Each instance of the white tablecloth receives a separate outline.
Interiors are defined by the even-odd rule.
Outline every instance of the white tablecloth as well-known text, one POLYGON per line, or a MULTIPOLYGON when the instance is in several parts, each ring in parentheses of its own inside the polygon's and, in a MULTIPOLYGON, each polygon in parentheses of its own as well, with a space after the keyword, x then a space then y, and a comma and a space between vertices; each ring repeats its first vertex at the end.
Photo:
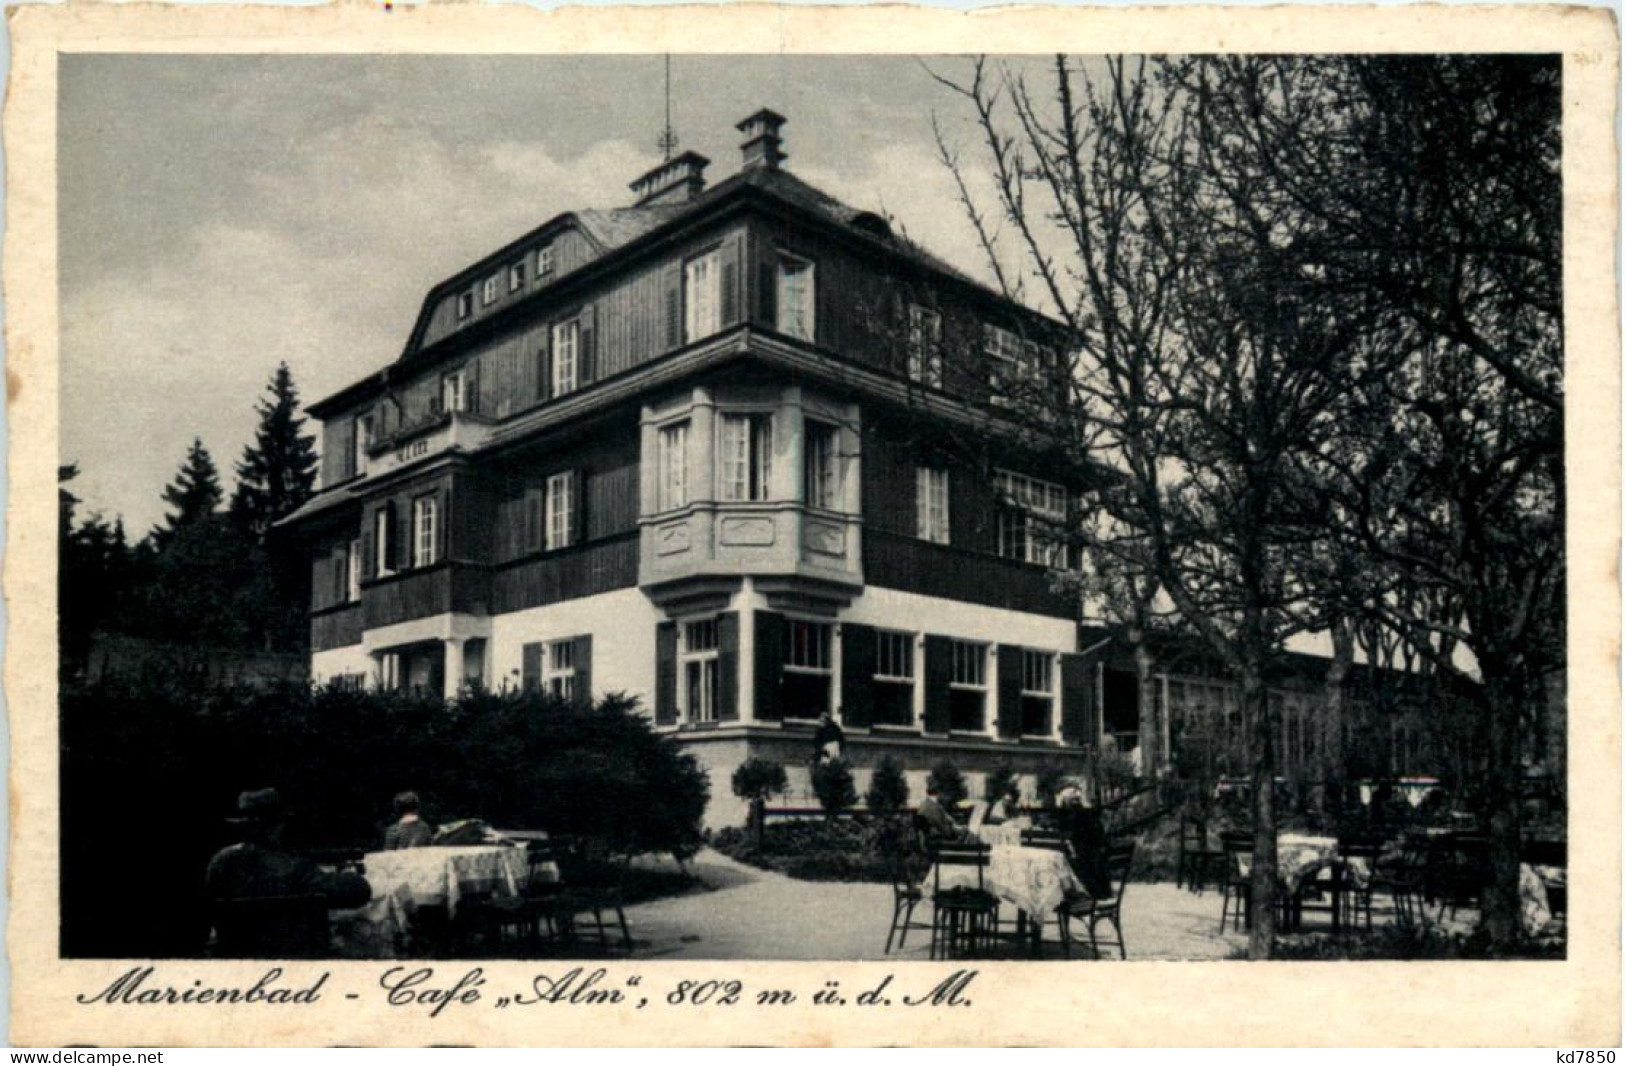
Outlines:
POLYGON ((1016 823, 1003 823, 995 825, 984 825, 978 830, 976 835, 984 843, 992 846, 1021 847, 1021 835, 1024 830, 1030 829, 1030 823, 1024 821, 1016 823))
MULTIPOLYGON (((1082 893, 1084 889, 1064 854, 1054 850, 1000 845, 990 848, 989 864, 983 871, 983 888, 1030 915, 1039 916, 1050 915, 1070 893, 1082 893)), ((977 887, 977 869, 971 866, 945 866, 940 869, 940 886, 944 889, 956 887, 977 887)), ((937 883, 935 870, 926 882, 927 889, 934 891, 937 883)))
POLYGON ((499 895, 517 895, 528 874, 528 861, 525 849, 505 846, 480 845, 456 847, 427 847, 368 853, 364 858, 364 873, 376 897, 395 893, 401 885, 406 887, 415 906, 446 906, 449 915, 454 916, 459 897, 465 892, 492 892, 499 895))

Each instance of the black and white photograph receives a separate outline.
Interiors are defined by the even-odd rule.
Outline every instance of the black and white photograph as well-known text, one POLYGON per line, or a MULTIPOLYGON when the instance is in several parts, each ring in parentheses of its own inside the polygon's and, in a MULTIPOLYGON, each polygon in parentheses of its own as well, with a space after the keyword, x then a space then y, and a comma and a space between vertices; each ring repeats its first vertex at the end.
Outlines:
MULTIPOLYGON (((78 990, 125 1004, 213 960, 536 970, 718 962, 875 962, 938 977, 1040 963, 1051 981, 1139 962, 1385 962, 1416 966, 1570 960, 1571 703, 1570 392, 1565 261, 1566 57, 1554 51, 933 53, 261 54, 66 50, 56 58, 57 564, 55 950, 62 960, 150 960, 78 990)), ((1595 593, 1617 623, 1617 587, 1595 593)))

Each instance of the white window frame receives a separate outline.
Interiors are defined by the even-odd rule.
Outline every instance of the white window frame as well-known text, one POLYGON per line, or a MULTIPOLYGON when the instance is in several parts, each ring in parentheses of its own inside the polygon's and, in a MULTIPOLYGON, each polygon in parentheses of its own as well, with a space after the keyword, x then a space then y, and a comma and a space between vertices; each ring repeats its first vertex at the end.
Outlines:
POLYGON ((916 470, 916 502, 917 536, 922 540, 945 545, 950 543, 950 522, 951 506, 949 473, 946 467, 918 466, 916 470))
POLYGON ((438 498, 436 494, 430 493, 415 497, 412 502, 412 527, 413 545, 412 556, 414 569, 432 566, 438 561, 438 535, 439 527, 438 498))
POLYGON ((717 478, 721 489, 721 499, 730 502, 758 502, 772 499, 772 465, 774 445, 774 418, 770 412, 724 412, 718 422, 719 445, 717 450, 718 464, 717 478))
POLYGON ((370 447, 373 442, 375 420, 372 414, 358 415, 354 424, 352 444, 353 450, 352 460, 355 475, 361 475, 367 472, 370 447))
POLYGON ((470 289, 459 293, 456 299, 456 316, 459 321, 466 320, 472 316, 474 308, 474 291, 470 289))
POLYGON ((684 266, 685 342, 692 342, 716 333, 721 326, 721 258, 719 249, 714 249, 689 259, 684 266))
POLYGON ((545 503, 544 550, 552 551, 571 546, 573 542, 575 510, 575 474, 568 471, 549 476, 546 482, 545 503))
POLYGON ((1002 557, 1063 570, 1066 563, 1065 545, 1057 536, 1033 529, 1034 525, 1064 525, 1068 516, 1068 496, 1064 487, 1055 483, 1005 470, 996 470, 995 488, 1005 508, 998 521, 998 552, 1002 557))
POLYGON ((526 260, 522 259, 511 264, 508 269, 508 289, 509 293, 520 291, 524 287, 526 279, 526 260))
POLYGON ((876 643, 873 681, 908 688, 909 720, 905 723, 873 723, 876 728, 913 729, 918 721, 918 694, 916 652, 918 641, 917 635, 911 632, 876 628, 874 634, 876 643), (896 672, 897 668, 904 669, 906 673, 896 672))
POLYGON ((840 426, 814 419, 806 419, 803 424, 804 470, 804 500, 808 506, 828 510, 840 510, 841 499, 840 426))
POLYGON ((357 537, 348 541, 346 556, 346 603, 357 603, 361 597, 362 539, 357 537))
POLYGON ((375 513, 374 528, 375 575, 380 578, 392 576, 395 571, 392 566, 393 548, 391 533, 391 510, 382 508, 375 513))
POLYGON ((941 388, 943 383, 942 320, 939 312, 918 304, 910 304, 908 328, 908 377, 917 383, 930 387, 941 388))
POLYGON ((543 649, 543 665, 541 685, 543 691, 559 699, 569 700, 574 698, 577 667, 575 660, 576 642, 572 639, 548 642, 543 649))
POLYGON ((658 455, 657 510, 663 512, 685 507, 689 502, 688 483, 690 421, 685 420, 661 426, 658 431, 657 443, 658 455))
POLYGON ((441 410, 446 413, 461 413, 467 411, 468 388, 468 377, 466 368, 461 368, 443 376, 441 386, 441 410))
POLYGON ((1056 735, 1058 723, 1056 689, 1056 656, 1052 653, 1033 649, 1021 648, 1021 662, 1022 736, 1039 737, 1051 737, 1056 735), (1041 733, 1026 733, 1025 728, 1025 703, 1026 699, 1046 699, 1049 705, 1048 729, 1041 733))
POLYGON ((385 652, 379 658, 379 689, 386 692, 398 691, 401 683, 401 655, 397 652, 385 652))
POLYGON ((496 302, 499 294, 499 275, 491 275, 484 280, 481 287, 481 306, 488 306, 496 302))
POLYGON ((808 342, 814 342, 816 337, 816 265, 812 260, 788 253, 779 253, 775 275, 775 326, 779 333, 808 342), (787 314, 787 308, 795 308, 794 316, 787 314))
POLYGON ((552 339, 551 382, 551 396, 555 398, 575 391, 577 387, 579 359, 580 323, 578 318, 554 324, 552 339))
POLYGON ((710 618, 684 622, 680 626, 680 643, 678 667, 678 694, 681 718, 691 724, 715 723, 718 719, 718 686, 720 679, 720 644, 717 618, 710 618), (691 667, 698 670, 700 706, 694 706, 690 690, 691 667))
POLYGON ((554 269, 554 246, 550 243, 540 246, 536 251, 536 276, 538 280, 551 274, 554 269))
POLYGON ((988 668, 991 646, 987 643, 955 639, 950 642, 951 671, 949 688, 980 693, 982 701, 981 727, 972 731, 954 727, 950 716, 949 732, 986 734, 990 725, 988 668))

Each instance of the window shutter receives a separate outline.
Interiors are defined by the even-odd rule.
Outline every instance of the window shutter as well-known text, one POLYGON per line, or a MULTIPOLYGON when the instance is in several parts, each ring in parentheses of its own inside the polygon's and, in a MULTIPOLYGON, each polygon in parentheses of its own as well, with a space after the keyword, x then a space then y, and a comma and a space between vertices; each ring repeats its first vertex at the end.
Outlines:
POLYGON ((545 485, 533 485, 526 488, 523 499, 523 535, 521 539, 522 552, 529 553, 540 551, 543 545, 544 507, 545 485))
POLYGON ((874 676, 876 664, 876 636, 873 627, 851 623, 843 623, 841 627, 841 718, 846 725, 856 728, 867 728, 872 724, 873 714, 874 676))
POLYGON ((680 346, 682 342, 681 271, 681 263, 674 263, 667 270, 664 295, 665 342, 664 348, 668 350, 680 346))
POLYGON ((589 705, 592 701, 592 649, 593 637, 589 634, 575 638, 573 651, 575 668, 575 678, 574 687, 576 702, 589 705))
POLYGON ((997 551, 997 540, 993 523, 996 498, 990 483, 975 470, 951 465, 949 469, 949 513, 950 543, 957 547, 992 553, 997 551))
POLYGON ((521 686, 523 691, 530 692, 538 691, 541 686, 542 667, 544 646, 541 642, 527 643, 522 646, 522 671, 521 686))
POLYGON ((582 470, 577 469, 569 472, 569 480, 572 508, 571 527, 569 533, 569 542, 572 546, 582 544, 586 538, 586 479, 582 470))
POLYGON ((952 677, 952 642, 946 637, 927 635, 925 639, 925 662, 924 666, 925 702, 924 729, 926 733, 947 734, 949 730, 949 687, 952 677))
POLYGON ((536 396, 539 401, 547 401, 551 394, 551 354, 552 324, 547 324, 540 327, 537 345, 537 357, 536 361, 537 373, 536 396))
POLYGON ((451 528, 452 510, 452 496, 449 486, 437 493, 439 514, 437 515, 435 556, 436 562, 448 560, 451 556, 452 546, 451 528))
POLYGON ((677 704, 676 700, 677 672, 676 650, 677 646, 677 627, 675 622, 665 621, 657 624, 656 643, 656 672, 655 717, 656 725, 674 725, 677 721, 677 704))
POLYGON ((412 562, 412 531, 409 527, 410 523, 410 510, 406 504, 391 503, 389 507, 389 537, 393 554, 396 560, 395 569, 400 572, 410 569, 412 562))
POLYGON ((720 324, 724 329, 738 323, 740 306, 739 293, 739 271, 740 241, 731 239, 721 248, 720 289, 720 324))
POLYGON ((1021 732, 1022 710, 1021 704, 1023 653, 1021 647, 1001 644, 997 648, 997 733, 1001 739, 1019 739, 1021 732))
POLYGON ((1065 743, 1082 746, 1093 746, 1097 732, 1094 722, 1094 690, 1090 658, 1079 654, 1062 654, 1061 659, 1061 726, 1062 738, 1065 743))
POLYGON ((717 706, 719 721, 735 721, 740 717, 738 703, 738 676, 740 667, 739 644, 739 617, 737 612, 726 612, 717 618, 718 661, 717 706))
POLYGON ((482 359, 476 358, 470 360, 465 366, 464 372, 466 376, 465 385, 465 409, 471 413, 477 413, 482 410, 480 391, 482 378, 481 371, 482 359))
POLYGON ((758 264, 758 321, 769 329, 777 329, 776 302, 776 264, 771 257, 758 264))
POLYGON ((577 388, 583 387, 596 379, 597 353, 597 334, 594 305, 588 305, 580 312, 578 327, 577 388))
POLYGON ((754 658, 755 665, 754 716, 757 721, 778 721, 782 719, 782 698, 781 685, 787 645, 787 621, 781 614, 758 610, 753 614, 755 643, 754 658))

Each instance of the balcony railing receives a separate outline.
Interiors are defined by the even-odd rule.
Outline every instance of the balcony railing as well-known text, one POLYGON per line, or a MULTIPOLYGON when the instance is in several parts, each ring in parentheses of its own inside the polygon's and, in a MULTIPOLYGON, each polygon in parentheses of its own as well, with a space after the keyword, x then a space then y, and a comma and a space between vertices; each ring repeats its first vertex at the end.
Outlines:
POLYGON ((926 595, 1063 618, 1073 618, 1078 611, 1074 598, 1051 588, 1051 572, 1043 567, 869 528, 863 538, 864 575, 866 583, 926 595))
POLYGON ((490 579, 485 567, 468 564, 442 563, 429 568, 408 571, 371 582, 363 590, 364 625, 368 630, 447 612, 482 614, 488 610, 490 579))
POLYGON ((632 532, 500 566, 494 569, 491 584, 491 612, 501 613, 554 603, 636 585, 638 580, 638 533, 632 532))

